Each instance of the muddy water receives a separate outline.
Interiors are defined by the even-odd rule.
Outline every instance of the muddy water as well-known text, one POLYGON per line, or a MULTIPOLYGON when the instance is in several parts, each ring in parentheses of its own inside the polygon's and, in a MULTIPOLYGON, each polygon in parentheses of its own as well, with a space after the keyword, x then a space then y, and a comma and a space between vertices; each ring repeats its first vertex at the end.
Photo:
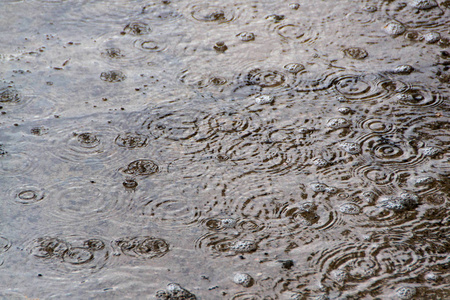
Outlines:
POLYGON ((450 299, 449 127, 450 2, 441 0, 373 1, 237 1, 3 0, 0 4, 0 199, 0 299, 271 299, 450 299))

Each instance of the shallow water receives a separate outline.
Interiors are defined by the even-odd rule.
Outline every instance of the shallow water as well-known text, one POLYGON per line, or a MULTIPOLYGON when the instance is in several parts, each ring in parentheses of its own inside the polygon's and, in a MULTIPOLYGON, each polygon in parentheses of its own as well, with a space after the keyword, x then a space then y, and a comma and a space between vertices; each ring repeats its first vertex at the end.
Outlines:
POLYGON ((395 1, 192 1, 4 0, 0 2, 0 128, 0 299, 284 299, 450 299, 449 193, 450 189, 449 120, 450 1, 421 0, 395 1))

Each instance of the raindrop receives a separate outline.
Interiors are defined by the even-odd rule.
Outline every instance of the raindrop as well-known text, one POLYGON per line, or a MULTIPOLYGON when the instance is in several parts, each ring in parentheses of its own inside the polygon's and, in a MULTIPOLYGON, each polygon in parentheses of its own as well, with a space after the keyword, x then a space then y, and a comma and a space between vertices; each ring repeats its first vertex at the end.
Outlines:
POLYGON ((400 23, 395 21, 391 21, 384 26, 384 31, 388 34, 394 36, 400 35, 404 33, 406 30, 405 26, 404 25, 400 23))
POLYGON ((349 57, 353 59, 360 60, 365 59, 368 55, 367 51, 365 49, 357 47, 354 47, 350 48, 344 49, 344 53, 349 57))
POLYGON ((247 42, 252 41, 255 39, 255 35, 253 33, 249 32, 242 32, 236 35, 241 41, 247 42))

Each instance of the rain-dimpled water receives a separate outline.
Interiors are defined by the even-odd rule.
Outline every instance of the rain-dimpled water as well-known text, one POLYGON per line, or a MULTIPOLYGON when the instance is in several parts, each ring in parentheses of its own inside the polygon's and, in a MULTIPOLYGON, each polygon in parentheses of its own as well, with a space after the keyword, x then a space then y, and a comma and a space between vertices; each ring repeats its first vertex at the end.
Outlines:
POLYGON ((0 5, 0 263, 0 299, 78 299, 233 300, 394 299, 450 299, 450 103, 450 0, 296 0, 292 1, 80 0, 1 0, 0 5))

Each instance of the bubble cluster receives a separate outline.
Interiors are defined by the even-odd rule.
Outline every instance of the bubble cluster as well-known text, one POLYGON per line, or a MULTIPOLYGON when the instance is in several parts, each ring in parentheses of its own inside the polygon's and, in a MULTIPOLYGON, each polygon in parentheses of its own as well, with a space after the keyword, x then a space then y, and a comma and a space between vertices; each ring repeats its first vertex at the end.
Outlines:
POLYGON ((353 59, 360 60, 365 59, 368 55, 368 53, 365 49, 357 47, 350 47, 352 48, 348 48, 344 49, 344 51, 345 55, 353 59))
POLYGON ((128 237, 119 239, 115 241, 115 245, 119 247, 122 253, 128 256, 140 258, 150 259, 164 256, 170 249, 169 245, 164 239, 147 236, 141 236, 139 237, 128 237))
POLYGON ((102 81, 113 83, 124 81, 126 79, 126 75, 121 71, 117 70, 110 70, 112 71, 103 72, 101 73, 100 78, 102 81))

